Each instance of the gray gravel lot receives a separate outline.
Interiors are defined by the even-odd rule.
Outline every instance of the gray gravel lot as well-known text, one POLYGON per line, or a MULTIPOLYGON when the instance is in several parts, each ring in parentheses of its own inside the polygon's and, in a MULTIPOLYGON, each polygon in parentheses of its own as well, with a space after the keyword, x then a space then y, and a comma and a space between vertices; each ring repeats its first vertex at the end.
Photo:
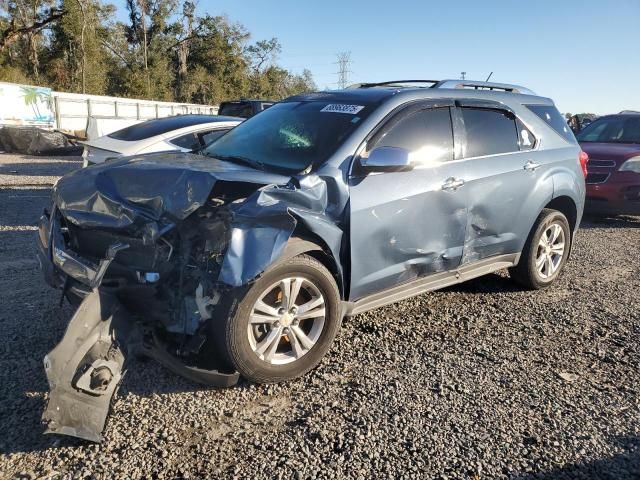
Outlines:
POLYGON ((6 340, 0 344, 0 478, 197 478, 201 477, 272 478, 484 478, 539 479, 588 478, 625 479, 640 477, 640 219, 624 218, 584 223, 571 260, 558 284, 543 292, 522 291, 510 283, 507 273, 496 274, 347 319, 334 348, 318 369, 297 381, 272 387, 243 384, 228 390, 206 389, 182 379, 152 362, 133 362, 116 399, 102 446, 60 437, 44 437, 39 422, 48 389, 41 358, 60 340, 73 309, 58 306, 59 294, 44 284, 35 259, 35 223, 49 196, 48 184, 57 176, 81 165, 76 159, 51 159, 0 155, 0 330, 6 340))

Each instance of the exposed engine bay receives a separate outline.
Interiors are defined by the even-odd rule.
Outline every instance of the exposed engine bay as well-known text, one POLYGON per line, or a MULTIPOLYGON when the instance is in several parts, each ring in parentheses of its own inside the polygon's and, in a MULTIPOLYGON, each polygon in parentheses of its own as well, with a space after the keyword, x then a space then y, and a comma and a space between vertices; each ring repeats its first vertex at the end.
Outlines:
POLYGON ((196 382, 217 387, 233 386, 239 379, 237 371, 216 351, 214 326, 230 310, 219 307, 234 290, 244 288, 282 254, 298 222, 308 216, 308 223, 318 222, 325 230, 330 223, 323 219, 326 183, 319 180, 306 187, 289 184, 288 178, 209 159, 201 166, 193 156, 168 155, 164 162, 146 159, 126 159, 71 173, 54 187, 52 208, 41 216, 39 231, 39 257, 47 282, 60 290, 72 304, 80 304, 61 342, 44 358, 45 368, 52 392, 43 417, 48 433, 60 433, 100 442, 112 398, 132 356, 149 356, 173 371, 196 382), (143 169, 146 181, 133 180, 143 169), (275 184, 265 185, 265 180, 273 180, 275 184))
POLYGON ((124 373, 125 362, 132 355, 144 355, 155 359, 172 370, 196 382, 218 387, 233 386, 239 375, 217 358, 215 348, 203 348, 210 335, 210 321, 223 292, 230 287, 219 284, 217 279, 229 238, 229 212, 225 204, 242 199, 242 189, 236 189, 234 196, 216 196, 178 225, 173 224, 151 237, 145 230, 141 239, 94 229, 85 230, 70 223, 57 211, 52 223, 56 229, 60 222, 61 239, 66 251, 74 252, 84 259, 112 259, 101 278, 94 278, 95 289, 68 275, 63 284, 63 293, 73 303, 81 302, 63 340, 45 359, 45 367, 52 389, 49 404, 43 418, 47 425, 47 432, 68 434, 100 442, 111 398, 124 373), (76 388, 66 388, 70 384, 76 388))

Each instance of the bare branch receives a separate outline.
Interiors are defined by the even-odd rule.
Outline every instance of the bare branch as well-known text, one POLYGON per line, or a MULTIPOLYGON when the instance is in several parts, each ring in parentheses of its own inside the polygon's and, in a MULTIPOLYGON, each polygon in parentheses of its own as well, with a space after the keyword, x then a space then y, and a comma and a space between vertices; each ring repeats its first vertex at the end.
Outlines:
POLYGON ((0 32, 0 51, 4 50, 4 49, 22 36, 32 33, 37 33, 50 24, 62 18, 67 12, 63 10, 58 10, 52 9, 47 17, 42 20, 25 27, 17 27, 14 20, 4 31, 0 32))

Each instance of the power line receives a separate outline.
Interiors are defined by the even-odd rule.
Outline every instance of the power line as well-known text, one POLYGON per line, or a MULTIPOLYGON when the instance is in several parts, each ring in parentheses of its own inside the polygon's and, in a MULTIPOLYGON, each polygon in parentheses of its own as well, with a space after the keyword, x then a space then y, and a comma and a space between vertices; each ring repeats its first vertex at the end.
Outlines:
POLYGON ((338 80, 337 85, 342 89, 346 88, 349 83, 349 74, 353 72, 350 70, 351 60, 351 52, 341 52, 337 54, 337 62, 335 62, 338 66, 338 72, 335 73, 338 75, 338 80))

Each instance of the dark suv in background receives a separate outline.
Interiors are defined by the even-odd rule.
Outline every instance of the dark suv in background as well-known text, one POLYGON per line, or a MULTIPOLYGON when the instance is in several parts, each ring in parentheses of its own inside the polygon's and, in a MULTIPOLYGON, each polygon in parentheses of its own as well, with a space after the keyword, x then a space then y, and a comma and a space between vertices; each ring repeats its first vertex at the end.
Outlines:
POLYGON ((582 130, 577 137, 583 150, 589 154, 588 174, 586 181, 587 187, 585 211, 590 214, 616 215, 621 214, 640 215, 640 113, 636 112, 602 116, 582 130))
POLYGON ((242 100, 222 102, 219 107, 218 115, 245 118, 249 118, 272 106, 276 102, 267 100, 248 100, 242 99, 242 100))
POLYGON ((134 345, 142 345, 142 351, 192 379, 218 385, 233 385, 239 374, 254 382, 275 382, 294 378, 315 367, 329 350, 344 317, 509 267, 513 279, 528 288, 545 288, 555 281, 566 263, 582 216, 585 191, 586 158, 553 102, 519 86, 482 82, 425 80, 362 84, 346 90, 291 96, 238 126, 201 152, 206 156, 172 153, 126 158, 76 171, 62 178, 54 188, 52 208, 43 215, 40 226, 40 258, 48 280, 76 302, 84 298, 61 343, 44 360, 52 389, 45 418, 50 430, 99 440, 110 400, 134 345))

